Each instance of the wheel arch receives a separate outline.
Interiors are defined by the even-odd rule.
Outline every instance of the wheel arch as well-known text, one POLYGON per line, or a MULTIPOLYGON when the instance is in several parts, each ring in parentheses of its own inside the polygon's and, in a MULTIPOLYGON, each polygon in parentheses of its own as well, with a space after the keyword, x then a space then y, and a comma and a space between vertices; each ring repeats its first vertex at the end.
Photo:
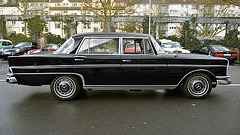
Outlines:
POLYGON ((189 72, 178 82, 177 86, 182 86, 185 80, 190 76, 197 73, 203 73, 207 75, 208 75, 212 82, 212 86, 214 89, 217 85, 217 82, 216 77, 211 71, 204 69, 197 69, 199 70, 194 70, 189 72))
POLYGON ((85 84, 85 80, 83 76, 83 75, 76 73, 48 73, 53 75, 51 78, 51 80, 50 78, 48 83, 50 84, 52 80, 53 81, 56 77, 61 76, 73 76, 77 78, 77 80, 78 78, 82 86, 86 85, 85 84))

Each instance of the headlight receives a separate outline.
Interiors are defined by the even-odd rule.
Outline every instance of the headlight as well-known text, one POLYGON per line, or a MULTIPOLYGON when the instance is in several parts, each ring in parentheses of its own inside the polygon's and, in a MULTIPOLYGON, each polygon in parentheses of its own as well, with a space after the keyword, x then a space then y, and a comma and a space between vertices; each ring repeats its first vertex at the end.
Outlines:
POLYGON ((16 52, 19 53, 20 51, 20 49, 17 49, 16 52))

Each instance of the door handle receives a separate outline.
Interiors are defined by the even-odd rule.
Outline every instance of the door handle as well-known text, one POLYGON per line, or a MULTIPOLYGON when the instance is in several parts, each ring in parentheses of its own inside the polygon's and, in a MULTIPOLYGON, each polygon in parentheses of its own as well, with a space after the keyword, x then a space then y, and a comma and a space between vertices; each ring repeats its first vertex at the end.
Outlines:
POLYGON ((131 60, 122 60, 122 62, 131 62, 131 60))
POLYGON ((73 59, 76 61, 84 61, 84 59, 73 59))

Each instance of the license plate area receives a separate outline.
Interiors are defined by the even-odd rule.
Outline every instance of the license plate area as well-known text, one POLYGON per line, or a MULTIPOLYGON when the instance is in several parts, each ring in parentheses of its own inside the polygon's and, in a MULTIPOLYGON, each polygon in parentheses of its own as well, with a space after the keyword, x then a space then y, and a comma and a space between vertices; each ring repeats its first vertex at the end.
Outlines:
POLYGON ((224 56, 231 56, 231 54, 224 54, 224 56))

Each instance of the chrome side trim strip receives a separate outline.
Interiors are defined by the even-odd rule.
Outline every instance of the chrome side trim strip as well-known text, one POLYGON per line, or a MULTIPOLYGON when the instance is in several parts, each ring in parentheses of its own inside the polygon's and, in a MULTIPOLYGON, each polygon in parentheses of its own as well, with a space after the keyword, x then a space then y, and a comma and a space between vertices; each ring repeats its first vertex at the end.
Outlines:
POLYGON ((83 87, 84 89, 99 90, 104 90, 102 89, 107 90, 128 90, 130 89, 135 90, 133 89, 138 90, 150 90, 165 89, 173 89, 177 87, 177 85, 84 85, 83 87))
POLYGON ((14 73, 14 75, 75 75, 79 76, 82 80, 83 87, 85 85, 85 81, 84 77, 80 74, 76 73, 71 73, 66 72, 62 73, 14 73))
POLYGON ((119 66, 127 67, 164 67, 162 66, 171 67, 202 67, 200 68, 209 67, 226 67, 226 65, 192 65, 176 64, 93 64, 81 64, 77 65, 47 65, 31 66, 13 66, 10 68, 15 69, 44 69, 61 68, 79 68, 83 67, 83 68, 87 67, 89 68, 110 67, 121 67, 119 66))
POLYGON ((226 65, 199 65, 187 64, 183 65, 185 64, 168 64, 168 67, 226 67, 226 65))

